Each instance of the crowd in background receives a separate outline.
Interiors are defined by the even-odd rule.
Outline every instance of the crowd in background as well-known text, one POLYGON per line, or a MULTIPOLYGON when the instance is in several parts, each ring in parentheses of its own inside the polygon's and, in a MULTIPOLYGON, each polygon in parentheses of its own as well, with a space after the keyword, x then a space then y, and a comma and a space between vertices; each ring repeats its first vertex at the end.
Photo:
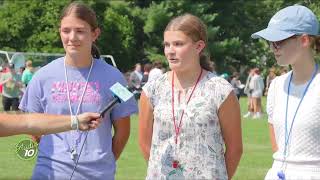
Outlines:
MULTIPOLYGON (((268 74, 264 77, 260 69, 256 67, 252 68, 247 71, 248 75, 241 74, 237 71, 233 72, 231 76, 227 73, 218 74, 215 69, 216 67, 214 63, 214 68, 213 73, 223 78, 229 82, 233 87, 236 95, 239 100, 241 96, 248 96, 248 101, 247 106, 248 112, 242 117, 247 118, 259 119, 262 118, 263 110, 261 99, 263 96, 267 96, 268 90, 272 80, 277 76, 282 75, 288 72, 288 67, 282 67, 278 68, 272 67, 268 70, 268 74), (245 83, 242 83, 240 79, 241 75, 246 77, 245 83)), ((164 65, 159 61, 155 61, 152 63, 148 63, 142 64, 138 63, 134 66, 133 70, 125 73, 126 78, 128 82, 128 87, 130 91, 134 94, 136 99, 139 99, 142 88, 146 82, 153 80, 160 76, 162 74, 166 72, 164 65)))
POLYGON ((136 99, 139 99, 142 89, 143 86, 146 82, 151 81, 156 79, 164 73, 166 72, 166 70, 162 63, 162 62, 157 60, 152 63, 147 63, 142 66, 140 63, 135 64, 133 71, 125 73, 125 76, 128 82, 128 88, 134 95, 136 99))
MULTIPOLYGON (((275 67, 271 67, 268 72, 269 72, 265 79, 263 77, 259 68, 255 68, 249 69, 248 74, 245 85, 243 91, 243 92, 248 98, 248 102, 247 106, 248 112, 242 117, 247 118, 251 117, 254 119, 260 119, 262 116, 262 104, 261 99, 263 95, 267 96, 268 90, 272 80, 277 76, 276 68, 275 67)), ((281 75, 287 73, 288 71, 287 67, 281 67, 279 71, 280 76, 281 75)))
POLYGON ((2 102, 3 110, 6 111, 19 111, 18 107, 20 102, 20 98, 21 98, 25 90, 25 89, 32 78, 35 72, 35 70, 32 65, 32 61, 28 60, 25 64, 25 66, 18 69, 16 69, 14 64, 10 63, 6 63, 1 66, 0 67, 0 93, 2 97, 2 102))
MULTIPOLYGON (((241 73, 234 71, 230 77, 227 73, 218 74, 213 69, 213 73, 225 79, 233 86, 236 96, 239 98, 244 95, 248 97, 248 112, 242 117, 247 118, 251 117, 254 119, 259 119, 262 115, 262 109, 261 100, 262 96, 267 96, 268 89, 272 80, 278 75, 284 74, 288 72, 288 67, 281 67, 278 71, 275 67, 271 67, 268 74, 264 79, 259 68, 255 68, 249 69, 245 84, 242 83, 240 79, 241 73)), ((2 104, 5 111, 18 111, 19 101, 28 84, 35 72, 35 69, 32 65, 32 61, 28 60, 23 67, 18 70, 15 69, 14 64, 6 63, 0 67, 0 93, 2 96, 2 104)), ((136 99, 139 99, 143 87, 146 82, 151 81, 155 79, 167 71, 165 67, 159 59, 151 63, 148 62, 144 64, 136 63, 132 71, 125 72, 125 76, 128 82, 128 88, 134 95, 136 99)))
MULTIPOLYGON (((238 99, 245 94, 248 98, 248 112, 242 117, 247 118, 251 117, 255 119, 261 118, 262 114, 262 110, 261 99, 263 95, 267 96, 268 89, 272 80, 279 74, 280 75, 285 74, 289 70, 285 67, 283 67, 278 70, 273 66, 269 71, 268 75, 264 78, 261 73, 259 68, 255 68, 249 69, 245 84, 242 83, 240 79, 241 74, 238 72, 233 72, 230 77, 226 72, 219 75, 228 81, 233 86, 235 94, 237 95, 238 99)), ((25 90, 35 71, 35 69, 32 65, 32 61, 30 60, 26 62, 24 67, 22 67, 18 70, 15 69, 14 64, 7 63, 0 67, 0 93, 2 96, 2 104, 5 111, 18 111, 19 101, 25 90)), ((136 99, 139 99, 143 87, 146 82, 154 80, 167 71, 161 61, 157 60, 152 63, 146 63, 144 64, 136 63, 132 71, 125 72, 125 76, 128 82, 128 88, 134 95, 136 99)), ((214 69, 214 73, 217 75, 214 69)))

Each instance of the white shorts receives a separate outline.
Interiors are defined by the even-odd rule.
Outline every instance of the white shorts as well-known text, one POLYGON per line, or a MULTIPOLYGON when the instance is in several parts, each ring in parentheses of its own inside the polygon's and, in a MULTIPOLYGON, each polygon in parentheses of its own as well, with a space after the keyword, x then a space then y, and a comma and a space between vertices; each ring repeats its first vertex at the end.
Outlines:
MULTIPOLYGON (((290 165, 285 165, 285 169, 283 170, 285 175, 285 179, 288 180, 320 180, 320 167, 318 166, 313 166, 295 163, 296 164, 290 163, 290 165)), ((282 163, 278 161, 274 161, 274 162, 271 169, 270 168, 265 177, 265 180, 279 180, 278 173, 281 169, 281 167, 282 163)))
POLYGON ((258 90, 254 90, 251 95, 251 97, 256 98, 261 98, 262 96, 262 91, 258 90))

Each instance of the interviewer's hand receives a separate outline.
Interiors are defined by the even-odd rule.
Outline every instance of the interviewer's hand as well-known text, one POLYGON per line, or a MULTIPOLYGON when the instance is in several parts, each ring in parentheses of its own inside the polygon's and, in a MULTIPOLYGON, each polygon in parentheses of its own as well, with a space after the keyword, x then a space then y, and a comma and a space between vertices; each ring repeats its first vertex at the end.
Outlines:
POLYGON ((90 130, 96 129, 100 124, 102 119, 101 118, 99 113, 83 113, 77 116, 77 117, 79 121, 79 130, 85 131, 90 130))

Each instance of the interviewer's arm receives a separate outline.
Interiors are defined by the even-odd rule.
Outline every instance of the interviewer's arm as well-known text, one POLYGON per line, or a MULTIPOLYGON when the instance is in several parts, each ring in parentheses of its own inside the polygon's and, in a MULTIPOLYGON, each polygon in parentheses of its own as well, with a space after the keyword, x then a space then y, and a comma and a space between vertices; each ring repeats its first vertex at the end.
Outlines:
MULTIPOLYGON (((55 115, 35 113, 29 114, 12 114, 0 113, 0 136, 8 136, 20 134, 24 134, 39 135, 48 134, 66 131, 71 130, 71 124, 70 115, 55 115)), ((77 116, 79 121, 79 130, 88 130, 96 128, 100 122, 100 115, 97 113, 84 113, 77 116)))

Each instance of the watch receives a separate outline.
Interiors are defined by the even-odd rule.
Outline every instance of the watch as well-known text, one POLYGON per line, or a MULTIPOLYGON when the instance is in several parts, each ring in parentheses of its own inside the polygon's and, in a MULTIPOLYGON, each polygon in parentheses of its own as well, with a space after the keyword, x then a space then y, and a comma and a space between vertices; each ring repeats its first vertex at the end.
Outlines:
POLYGON ((77 116, 72 115, 71 118, 71 129, 74 130, 79 130, 79 121, 77 117, 77 116))

